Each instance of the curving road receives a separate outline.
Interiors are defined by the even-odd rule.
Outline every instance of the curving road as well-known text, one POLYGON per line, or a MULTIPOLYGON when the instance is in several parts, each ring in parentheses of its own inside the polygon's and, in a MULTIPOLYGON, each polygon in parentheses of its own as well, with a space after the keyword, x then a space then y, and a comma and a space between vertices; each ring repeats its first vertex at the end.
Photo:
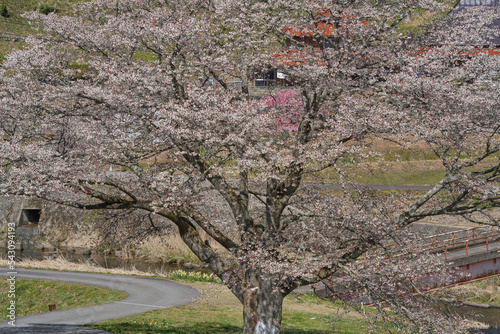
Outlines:
MULTIPOLYGON (((182 305, 192 301, 201 294, 193 288, 176 282, 154 278, 70 272, 24 269, 16 269, 16 278, 23 278, 45 280, 53 280, 99 286, 116 290, 125 291, 129 296, 123 300, 107 304, 26 316, 16 319, 16 327, 9 325, 7 321, 0 322, 0 333, 10 334, 47 333, 76 333, 89 334, 106 332, 92 329, 79 327, 80 325, 94 323, 153 310, 182 305)), ((8 277, 11 271, 6 268, 0 268, 0 277, 8 277)))

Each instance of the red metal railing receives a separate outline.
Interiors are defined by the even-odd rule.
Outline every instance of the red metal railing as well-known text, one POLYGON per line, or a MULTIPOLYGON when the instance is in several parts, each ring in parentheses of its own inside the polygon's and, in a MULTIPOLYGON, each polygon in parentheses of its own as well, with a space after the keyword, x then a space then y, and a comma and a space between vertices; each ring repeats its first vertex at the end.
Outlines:
POLYGON ((405 254, 421 251, 429 251, 435 253, 443 253, 446 261, 448 258, 448 253, 465 250, 465 255, 469 257, 469 249, 476 247, 486 246, 486 251, 489 251, 491 245, 500 243, 500 227, 496 226, 489 227, 476 227, 450 232, 435 235, 423 238, 423 242, 415 244, 413 241, 410 246, 411 247, 402 248, 396 243, 385 245, 385 250, 389 253, 391 257, 396 256, 402 256, 405 254))
POLYGON ((500 228, 492 226, 490 227, 477 227, 431 236, 426 239, 431 239, 429 243, 425 244, 427 250, 437 252, 444 253, 446 261, 448 258, 448 253, 453 252, 461 251, 465 250, 465 256, 469 256, 469 249, 476 247, 485 247, 485 251, 489 251, 491 244, 495 244, 500 242, 500 228))

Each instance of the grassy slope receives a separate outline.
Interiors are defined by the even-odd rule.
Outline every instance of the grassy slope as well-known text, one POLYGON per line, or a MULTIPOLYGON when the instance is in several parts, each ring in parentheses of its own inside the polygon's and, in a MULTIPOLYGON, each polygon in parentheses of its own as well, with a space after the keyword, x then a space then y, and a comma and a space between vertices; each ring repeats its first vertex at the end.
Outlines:
MULTIPOLYGON (((16 316, 19 317, 26 315, 48 312, 48 305, 56 304, 56 310, 60 310, 97 305, 120 300, 128 297, 125 292, 98 287, 80 284, 76 284, 52 281, 34 280, 22 279, 18 278, 16 281, 16 316)), ((0 280, 0 294, 2 294, 5 302, 10 301, 8 297, 9 286, 7 280, 0 280)), ((1 320, 8 320, 4 316, 1 320)))
POLYGON ((483 304, 493 304, 500 305, 500 276, 480 280, 467 284, 457 286, 439 291, 435 293, 439 297, 456 299, 462 301, 468 301, 483 304), (492 288, 492 285, 496 286, 496 288, 492 288), (489 281, 491 285, 487 286, 489 281))
MULTIPOLYGON (((59 14, 70 15, 73 13, 73 7, 76 3, 88 0, 0 0, 0 5, 5 5, 8 13, 8 17, 0 16, 0 62, 10 50, 22 48, 24 37, 37 33, 34 29, 26 25, 15 23, 26 23, 26 21, 21 15, 28 11, 37 10, 43 6, 55 8, 59 14)), ((400 22, 399 27, 401 32, 411 31, 416 27, 425 23, 433 18, 426 12, 417 10, 411 17, 410 21, 400 22)), ((458 0, 445 1, 443 3, 450 9, 458 0)), ((442 16, 447 11, 445 10, 439 15, 442 16)))
MULTIPOLYGON (((424 25, 428 22, 434 18, 428 11, 421 9, 417 9, 411 13, 411 21, 405 21, 401 22, 398 26, 400 32, 404 33, 413 31, 418 32, 418 27, 424 25)), ((444 8, 436 17, 441 18, 448 13, 448 11, 456 5, 460 0, 446 0, 442 1, 444 8)))
POLYGON ((57 9, 57 12, 61 14, 72 14, 72 5, 82 0, 21 0, 0 0, 0 5, 6 5, 9 16, 7 17, 0 16, 0 62, 4 59, 6 54, 13 49, 19 49, 23 47, 23 41, 25 37, 36 33, 36 30, 25 24, 28 22, 21 15, 28 11, 36 10, 41 6, 48 6, 57 9))

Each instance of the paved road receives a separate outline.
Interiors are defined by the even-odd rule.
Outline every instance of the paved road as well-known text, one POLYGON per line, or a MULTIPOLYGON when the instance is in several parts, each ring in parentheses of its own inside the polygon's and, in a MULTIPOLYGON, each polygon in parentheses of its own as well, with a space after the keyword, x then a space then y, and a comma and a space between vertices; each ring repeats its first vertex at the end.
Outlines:
MULTIPOLYGON (((486 250, 487 246, 485 245, 470 247, 467 251, 464 249, 455 250, 451 251, 448 251, 447 255, 447 259, 448 261, 452 260, 480 254, 494 252, 500 253, 500 242, 496 242, 489 245, 488 246, 488 251, 486 250)), ((440 257, 444 258, 444 254, 440 257)))
MULTIPOLYGON (((99 286, 117 290, 125 291, 129 296, 121 301, 95 306, 53 312, 27 316, 16 319, 16 327, 11 326, 5 321, 0 323, 0 333, 4 334, 53 333, 69 333, 82 334, 107 333, 102 331, 78 327, 79 325, 88 324, 153 310, 182 305, 192 301, 201 294, 191 287, 175 282, 153 278, 69 272, 25 269, 17 269, 17 278, 24 278, 46 280, 53 280, 99 286)), ((5 268, 0 268, 0 277, 7 277, 9 270, 5 268)))

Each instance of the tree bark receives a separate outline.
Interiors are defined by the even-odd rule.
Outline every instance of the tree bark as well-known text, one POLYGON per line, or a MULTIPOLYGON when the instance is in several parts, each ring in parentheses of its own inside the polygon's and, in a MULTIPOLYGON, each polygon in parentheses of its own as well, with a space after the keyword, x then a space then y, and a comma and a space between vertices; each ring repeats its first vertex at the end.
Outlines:
POLYGON ((259 283, 258 287, 248 289, 244 292, 243 315, 244 323, 243 334, 279 334, 281 330, 283 295, 281 291, 276 288, 275 279, 270 274, 261 274, 259 278, 259 283))
POLYGON ((257 288, 252 288, 254 289, 249 289, 244 292, 243 313, 243 334, 253 334, 255 328, 258 320, 257 309, 257 288))

